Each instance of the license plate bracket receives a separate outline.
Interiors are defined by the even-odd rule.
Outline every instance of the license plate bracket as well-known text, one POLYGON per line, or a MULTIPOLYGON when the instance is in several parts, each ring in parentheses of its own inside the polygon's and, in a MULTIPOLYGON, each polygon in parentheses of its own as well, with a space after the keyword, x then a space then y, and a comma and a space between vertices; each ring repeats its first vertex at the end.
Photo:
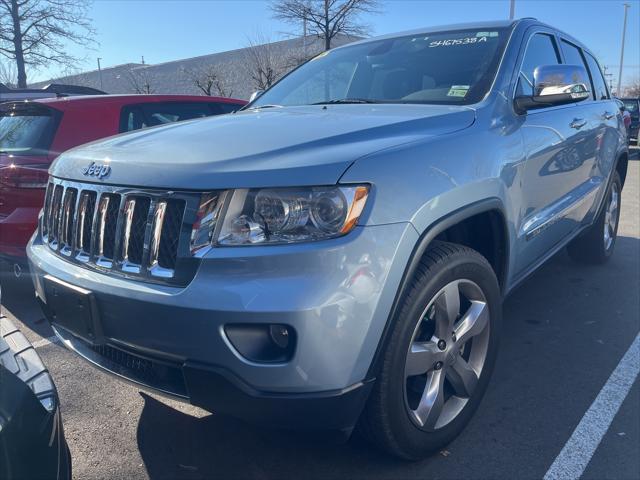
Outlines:
POLYGON ((99 320, 95 297, 91 291, 73 285, 49 275, 44 275, 44 286, 47 306, 51 315, 51 322, 56 326, 60 326, 71 333, 92 344, 101 344, 103 336, 99 320))

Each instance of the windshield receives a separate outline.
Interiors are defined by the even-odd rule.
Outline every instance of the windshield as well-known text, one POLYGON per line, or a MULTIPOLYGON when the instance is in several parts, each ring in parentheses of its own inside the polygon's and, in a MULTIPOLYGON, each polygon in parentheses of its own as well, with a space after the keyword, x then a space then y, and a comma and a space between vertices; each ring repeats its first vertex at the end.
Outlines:
POLYGON ((250 108, 271 105, 289 106, 325 103, 412 103, 460 105, 474 103, 482 99, 490 88, 508 35, 508 29, 493 29, 489 31, 481 30, 464 30, 415 35, 381 40, 342 48, 322 53, 281 80, 252 104, 250 108))
POLYGON ((9 153, 33 155, 46 154, 51 143, 56 124, 56 120, 55 116, 45 110, 39 109, 37 112, 33 111, 8 111, 0 112, 0 153, 9 153))

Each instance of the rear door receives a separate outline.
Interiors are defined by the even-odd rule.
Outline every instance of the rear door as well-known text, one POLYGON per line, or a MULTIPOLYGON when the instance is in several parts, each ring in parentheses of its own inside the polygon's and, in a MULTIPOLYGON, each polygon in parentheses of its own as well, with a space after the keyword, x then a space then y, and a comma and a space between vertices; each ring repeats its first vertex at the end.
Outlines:
POLYGON ((592 84, 593 101, 585 104, 589 112, 589 120, 594 131, 595 145, 594 160, 590 174, 590 179, 592 183, 601 185, 599 195, 595 196, 592 203, 584 206, 590 208, 584 212, 583 223, 592 221, 601 199, 605 192, 610 174, 614 167, 618 147, 622 141, 625 130, 623 117, 618 105, 607 89, 606 82, 596 58, 583 48, 581 54, 585 60, 592 84))
MULTIPOLYGON (((593 194, 593 188, 588 181, 593 160, 592 132, 587 112, 578 103, 529 110, 522 118, 521 128, 526 156, 521 188, 520 209, 515 274, 522 274, 549 253, 579 226, 579 220, 575 215, 575 210, 579 209, 583 198, 593 194)), ((516 95, 532 95, 533 70, 538 66, 562 63, 562 55, 558 39, 553 31, 542 27, 535 27, 529 35, 521 61, 516 95)))
POLYGON ((582 199, 577 198, 576 207, 567 215, 579 225, 583 224, 590 211, 599 198, 598 193, 606 183, 612 160, 615 154, 616 141, 611 136, 612 132, 616 136, 615 126, 620 118, 617 106, 610 100, 603 78, 595 61, 595 70, 589 65, 588 58, 592 58, 579 46, 567 39, 561 38, 560 42, 565 64, 581 66, 587 71, 590 81, 591 98, 577 104, 578 118, 588 122, 584 129, 588 136, 582 145, 583 163, 576 172, 582 185, 588 185, 581 191, 587 195, 582 199), (603 158, 609 158, 609 166, 602 164, 603 158), (612 146, 614 151, 608 151, 612 146))

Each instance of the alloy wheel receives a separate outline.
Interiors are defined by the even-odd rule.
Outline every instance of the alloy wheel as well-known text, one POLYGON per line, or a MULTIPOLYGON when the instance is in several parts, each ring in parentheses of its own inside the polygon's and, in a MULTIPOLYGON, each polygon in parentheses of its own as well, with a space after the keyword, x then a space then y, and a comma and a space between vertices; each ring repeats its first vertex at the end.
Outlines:
POLYGON ((406 357, 404 376, 405 382, 404 395, 405 403, 409 416, 415 425, 424 430, 433 431, 443 427, 455 419, 471 398, 475 390, 485 363, 489 343, 490 313, 486 298, 479 286, 470 280, 460 279, 449 283, 430 300, 417 322, 406 357))

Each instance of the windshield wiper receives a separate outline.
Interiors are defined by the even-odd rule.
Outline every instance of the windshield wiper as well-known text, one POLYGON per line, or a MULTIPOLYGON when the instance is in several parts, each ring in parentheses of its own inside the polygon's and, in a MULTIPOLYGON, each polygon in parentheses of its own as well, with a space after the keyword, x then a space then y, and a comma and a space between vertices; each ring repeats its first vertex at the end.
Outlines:
POLYGON ((249 110, 258 109, 275 108, 281 108, 282 106, 283 105, 271 104, 265 104, 267 105, 263 105, 253 106, 246 109, 249 110))
POLYGON ((342 99, 334 99, 326 101, 318 102, 311 104, 314 105, 340 104, 368 104, 383 103, 380 101, 371 99, 357 98, 346 98, 342 99))

